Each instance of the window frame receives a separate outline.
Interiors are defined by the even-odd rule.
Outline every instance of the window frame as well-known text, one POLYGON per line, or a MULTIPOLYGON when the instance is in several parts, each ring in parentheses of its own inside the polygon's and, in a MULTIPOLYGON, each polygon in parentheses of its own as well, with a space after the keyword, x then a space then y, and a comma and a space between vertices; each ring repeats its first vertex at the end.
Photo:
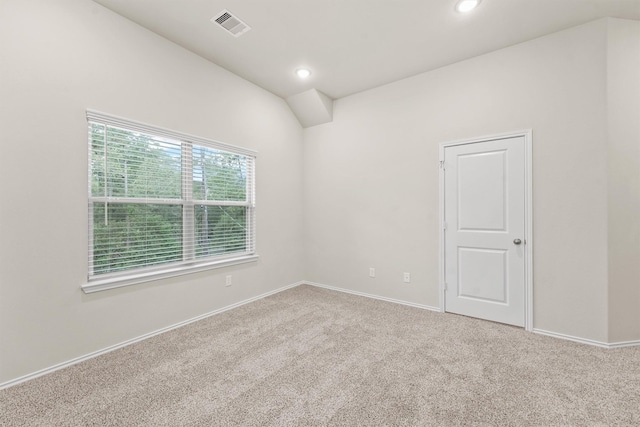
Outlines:
POLYGON ((255 224, 256 220, 255 207, 255 167, 257 152, 244 148, 111 115, 88 109, 86 113, 88 132, 88 217, 88 239, 87 282, 80 287, 85 293, 89 293, 212 269, 257 261, 255 224), (182 163, 181 173, 182 183, 181 199, 160 199, 149 198, 94 196, 92 192, 92 147, 91 130, 92 124, 108 126, 161 138, 167 138, 180 143, 182 163), (92 265, 94 240, 93 231, 93 214, 94 204, 103 202, 113 203, 156 204, 173 204, 182 206, 183 220, 182 240, 183 250, 182 260, 174 262, 135 268, 114 272, 94 274, 92 265), (194 146, 207 148, 245 157, 249 163, 247 177, 246 198, 245 202, 233 201, 208 200, 204 204, 211 206, 243 206, 247 207, 246 232, 247 251, 197 258, 195 249, 196 231, 195 208, 203 203, 193 199, 193 167, 192 150, 194 146))

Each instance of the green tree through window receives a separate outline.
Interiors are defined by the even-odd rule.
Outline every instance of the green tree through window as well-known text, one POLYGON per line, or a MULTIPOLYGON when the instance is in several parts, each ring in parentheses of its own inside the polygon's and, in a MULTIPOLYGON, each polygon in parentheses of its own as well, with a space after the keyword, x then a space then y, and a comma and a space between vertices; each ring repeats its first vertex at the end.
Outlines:
POLYGON ((163 135, 166 131, 155 134, 106 123, 89 117, 90 172, 89 181, 90 238, 89 247, 89 279, 164 266, 190 265, 254 253, 253 156, 229 151, 184 139, 169 138, 163 135))

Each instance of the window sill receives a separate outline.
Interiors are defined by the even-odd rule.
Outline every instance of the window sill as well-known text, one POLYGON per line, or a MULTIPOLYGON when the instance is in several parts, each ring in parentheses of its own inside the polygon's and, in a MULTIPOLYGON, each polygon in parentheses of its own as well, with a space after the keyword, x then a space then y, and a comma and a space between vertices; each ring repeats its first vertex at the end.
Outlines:
POLYGON ((207 270, 225 267, 258 261, 259 256, 256 254, 229 258, 188 266, 183 265, 175 267, 154 271, 148 271, 137 273, 127 274, 119 276, 100 279, 94 279, 81 286, 84 293, 92 293, 157 280, 184 275, 207 270))

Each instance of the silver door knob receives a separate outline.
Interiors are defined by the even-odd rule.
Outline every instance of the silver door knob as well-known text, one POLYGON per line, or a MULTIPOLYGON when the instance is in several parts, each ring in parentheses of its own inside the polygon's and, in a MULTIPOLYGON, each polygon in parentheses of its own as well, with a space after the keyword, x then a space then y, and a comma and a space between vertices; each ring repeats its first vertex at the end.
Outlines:
POLYGON ((523 242, 519 239, 514 239, 513 243, 516 245, 519 245, 523 242))

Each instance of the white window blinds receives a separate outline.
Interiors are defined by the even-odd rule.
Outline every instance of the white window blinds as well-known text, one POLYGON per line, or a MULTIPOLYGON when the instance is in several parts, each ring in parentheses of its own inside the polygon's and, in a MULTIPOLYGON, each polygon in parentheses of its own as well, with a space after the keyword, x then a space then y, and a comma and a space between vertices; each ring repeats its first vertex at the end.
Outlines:
POLYGON ((129 276, 138 273, 160 272, 208 264, 255 254, 254 173, 255 153, 248 150, 95 112, 88 110, 89 150, 89 231, 88 261, 89 281, 129 276))

